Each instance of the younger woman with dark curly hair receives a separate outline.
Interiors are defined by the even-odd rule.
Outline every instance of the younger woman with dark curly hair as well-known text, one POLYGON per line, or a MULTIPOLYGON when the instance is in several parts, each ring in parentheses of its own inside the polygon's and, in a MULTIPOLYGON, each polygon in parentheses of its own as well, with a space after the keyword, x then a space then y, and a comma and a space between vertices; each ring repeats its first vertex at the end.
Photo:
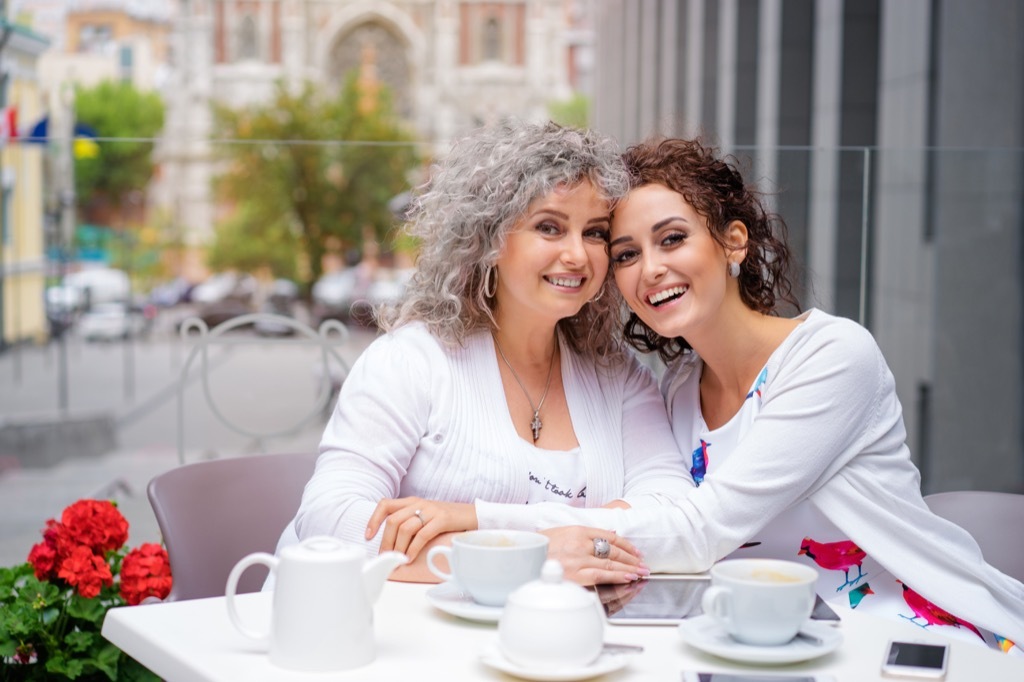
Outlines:
POLYGON ((790 319, 779 314, 782 303, 794 306, 787 269, 790 259, 782 219, 769 213, 732 164, 698 141, 671 139, 631 147, 623 156, 634 187, 614 211, 610 249, 615 282, 631 311, 626 336, 641 351, 657 351, 670 365, 661 383, 675 436, 698 488, 669 510, 630 519, 629 526, 610 524, 647 549, 631 531, 660 538, 661 557, 646 556, 655 570, 704 570, 720 558, 767 557, 801 561, 819 570, 818 593, 853 607, 1004 649, 1024 639, 1024 585, 987 564, 969 533, 930 512, 921 495, 919 473, 912 462, 892 375, 871 333, 854 322, 813 309, 790 319))

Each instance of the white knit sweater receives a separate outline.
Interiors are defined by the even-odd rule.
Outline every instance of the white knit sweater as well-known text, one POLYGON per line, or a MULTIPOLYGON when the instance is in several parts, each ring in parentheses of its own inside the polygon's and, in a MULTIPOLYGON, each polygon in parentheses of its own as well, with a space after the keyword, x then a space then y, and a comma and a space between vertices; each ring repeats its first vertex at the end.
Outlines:
MULTIPOLYGON (((314 475, 307 485, 292 530, 287 530, 281 544, 318 534, 335 535, 376 554, 381 535, 367 543, 363 536, 369 518, 379 499, 410 496, 457 502, 484 500, 513 504, 514 509, 563 505, 554 502, 528 506, 528 467, 508 410, 491 334, 473 333, 461 348, 447 349, 420 324, 408 324, 375 340, 358 359, 343 385, 337 405, 324 433, 314 475)), ((649 371, 631 357, 605 371, 561 343, 563 386, 586 473, 586 505, 592 508, 623 497, 639 508, 653 503, 661 493, 677 497, 693 487, 669 428, 662 398, 649 371)))

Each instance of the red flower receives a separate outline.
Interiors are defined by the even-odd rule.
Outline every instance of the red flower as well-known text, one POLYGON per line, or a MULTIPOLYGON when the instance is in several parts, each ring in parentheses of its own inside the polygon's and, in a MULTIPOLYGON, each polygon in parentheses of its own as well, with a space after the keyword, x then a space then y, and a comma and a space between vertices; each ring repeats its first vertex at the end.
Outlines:
POLYGON ((54 545, 44 541, 33 546, 28 557, 28 562, 33 565, 36 578, 41 581, 54 577, 57 563, 57 552, 54 545))
POLYGON ((109 551, 118 549, 126 543, 128 536, 128 522, 111 501, 90 500, 86 499, 76 502, 65 509, 62 515, 61 523, 70 538, 74 543, 87 546, 96 554, 102 555, 109 551))
POLYGON ((77 589, 78 593, 86 599, 98 596, 102 587, 112 585, 113 577, 109 566, 103 558, 94 554, 88 546, 80 545, 73 550, 61 563, 58 573, 58 577, 77 589))
POLYGON ((159 544, 147 543, 131 551, 122 562, 120 594, 130 606, 138 604, 147 597, 154 596, 163 600, 171 590, 172 580, 167 552, 159 544))

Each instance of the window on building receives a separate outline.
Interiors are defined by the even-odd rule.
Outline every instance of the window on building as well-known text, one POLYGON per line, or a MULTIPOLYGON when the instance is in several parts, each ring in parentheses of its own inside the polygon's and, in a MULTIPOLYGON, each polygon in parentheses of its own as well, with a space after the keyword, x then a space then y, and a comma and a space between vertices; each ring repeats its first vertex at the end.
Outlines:
POLYGON ((486 20, 482 34, 483 43, 482 48, 482 56, 485 61, 494 61, 501 60, 502 54, 502 34, 500 21, 496 17, 492 17, 486 20))
POLYGON ((119 52, 119 60, 120 76, 122 81, 127 82, 132 81, 133 65, 133 50, 131 45, 121 45, 119 52))
POLYGON ((79 31, 78 52, 97 52, 103 50, 105 46, 111 42, 113 38, 113 34, 112 27, 107 24, 85 24, 80 27, 79 31))
POLYGON ((255 18, 250 15, 245 15, 240 21, 237 35, 238 39, 237 60, 251 60, 259 58, 258 33, 255 18))

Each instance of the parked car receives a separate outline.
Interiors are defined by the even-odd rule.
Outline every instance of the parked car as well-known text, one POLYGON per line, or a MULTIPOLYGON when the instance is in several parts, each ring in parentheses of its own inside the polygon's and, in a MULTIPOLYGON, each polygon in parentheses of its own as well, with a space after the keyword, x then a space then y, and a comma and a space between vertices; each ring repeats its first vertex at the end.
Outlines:
POLYGON ((80 317, 77 328, 79 336, 89 341, 107 341, 122 340, 141 335, 148 329, 149 323, 143 311, 122 303, 108 303, 96 303, 80 317))
POLYGON ((149 294, 149 300, 155 305, 166 308, 171 307, 190 300, 191 291, 195 286, 183 277, 182 276, 154 287, 149 294))
MULTIPOLYGON (((299 288, 297 284, 288 279, 277 279, 271 285, 266 299, 260 309, 260 313, 266 313, 294 319, 295 307, 299 294, 299 288)), ((268 318, 263 318, 258 320, 253 324, 254 330, 259 336, 290 336, 296 332, 294 327, 281 321, 268 318)))
POLYGON ((185 320, 194 317, 201 319, 210 329, 235 317, 254 312, 252 305, 245 301, 234 298, 226 298, 218 301, 201 304, 194 311, 178 320, 175 326, 179 331, 185 320))
POLYGON ((191 301, 200 304, 207 304, 219 302, 230 298, 248 302, 256 292, 258 287, 256 279, 250 275, 231 272, 226 272, 213 275, 193 288, 191 292, 191 301))
POLYGON ((326 274, 314 284, 312 292, 314 324, 318 325, 326 319, 337 319, 345 323, 353 323, 368 326, 373 324, 372 310, 380 304, 400 299, 414 270, 378 267, 369 278, 359 276, 364 272, 358 266, 326 274))

